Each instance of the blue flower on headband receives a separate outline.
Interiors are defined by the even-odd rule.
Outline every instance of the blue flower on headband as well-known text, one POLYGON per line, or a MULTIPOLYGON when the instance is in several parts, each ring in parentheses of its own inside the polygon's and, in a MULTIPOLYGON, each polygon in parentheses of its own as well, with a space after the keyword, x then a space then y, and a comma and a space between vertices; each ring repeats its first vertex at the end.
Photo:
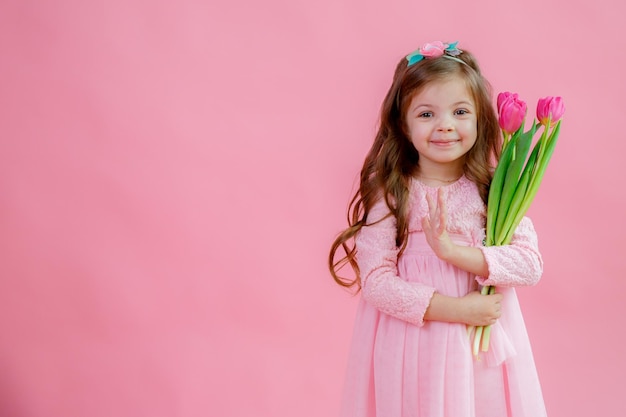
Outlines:
POLYGON ((418 49, 407 56, 406 58, 408 62, 407 66, 410 66, 420 61, 425 58, 436 58, 444 55, 455 57, 461 54, 463 52, 457 48, 458 41, 451 43, 444 43, 440 41, 434 41, 423 45, 418 49))

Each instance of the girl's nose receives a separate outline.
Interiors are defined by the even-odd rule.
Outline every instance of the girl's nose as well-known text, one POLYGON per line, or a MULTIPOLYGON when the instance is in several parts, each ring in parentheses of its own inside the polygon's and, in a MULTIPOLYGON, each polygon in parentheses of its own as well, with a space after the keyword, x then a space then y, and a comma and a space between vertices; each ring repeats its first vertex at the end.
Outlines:
POLYGON ((443 132, 449 132, 454 130, 454 124, 450 118, 443 118, 440 122, 437 128, 438 131, 443 132))

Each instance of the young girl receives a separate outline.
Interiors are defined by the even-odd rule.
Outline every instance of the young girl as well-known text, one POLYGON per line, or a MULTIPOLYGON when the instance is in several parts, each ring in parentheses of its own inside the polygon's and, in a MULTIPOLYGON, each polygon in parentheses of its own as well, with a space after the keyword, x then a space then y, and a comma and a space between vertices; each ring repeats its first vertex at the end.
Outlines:
POLYGON ((398 63, 391 87, 382 104, 380 127, 362 168, 359 188, 349 207, 350 225, 332 244, 329 261, 332 275, 340 285, 361 291, 348 367, 342 412, 343 417, 542 417, 546 412, 529 342, 514 287, 537 284, 543 266, 533 225, 528 217, 522 220, 510 245, 487 247, 483 245, 487 198, 493 166, 501 145, 497 118, 491 102, 489 86, 471 53, 456 48, 456 44, 434 42, 425 45, 398 63), (489 349, 478 357, 472 355, 471 326, 492 325, 489 349), (354 280, 339 277, 338 270, 349 263, 357 274, 354 280), (485 284, 497 286, 496 295, 480 295, 477 289, 485 284), (336 262, 336 253, 341 246, 347 255, 336 262))

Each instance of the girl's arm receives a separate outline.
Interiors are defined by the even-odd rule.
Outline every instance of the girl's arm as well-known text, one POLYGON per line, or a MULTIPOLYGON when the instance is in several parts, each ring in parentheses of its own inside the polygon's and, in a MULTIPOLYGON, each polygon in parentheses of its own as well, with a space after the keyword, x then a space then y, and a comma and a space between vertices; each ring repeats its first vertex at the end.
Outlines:
POLYGON ((502 294, 495 294, 483 296, 478 291, 474 291, 463 297, 450 297, 435 293, 425 314, 424 319, 429 320, 449 322, 464 323, 473 326, 482 326, 494 324, 501 315, 501 308, 502 294))
POLYGON ((453 243, 445 230, 447 216, 445 203, 440 189, 437 205, 427 196, 430 214, 422 220, 422 225, 428 241, 438 257, 464 270, 477 275, 477 281, 482 285, 493 285, 509 287, 520 286, 528 286, 536 284, 540 278, 543 270, 543 262, 538 249, 537 236, 530 218, 524 217, 516 229, 510 244, 501 246, 479 247, 460 246, 453 243))
POLYGON ((396 245, 396 220, 387 207, 384 199, 380 199, 372 208, 367 219, 368 225, 361 228, 355 240, 357 252, 356 258, 360 274, 362 297, 370 304, 384 313, 419 326, 423 325, 424 315, 435 292, 435 288, 418 283, 405 281, 398 276, 397 262, 399 250, 396 245))
POLYGON ((543 272, 543 261, 538 248, 538 240, 534 227, 530 218, 524 217, 518 226, 509 245, 484 247, 476 248, 481 251, 488 266, 488 275, 478 275, 477 280, 481 285, 494 285, 507 287, 528 286, 537 284, 543 272))

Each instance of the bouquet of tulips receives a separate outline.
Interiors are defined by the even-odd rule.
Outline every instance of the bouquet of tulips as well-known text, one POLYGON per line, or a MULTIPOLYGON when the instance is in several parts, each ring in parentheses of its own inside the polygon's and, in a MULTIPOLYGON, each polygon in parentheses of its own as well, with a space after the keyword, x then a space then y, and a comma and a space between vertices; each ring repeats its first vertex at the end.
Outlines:
MULTIPOLYGON (((554 150, 560 130, 561 118, 564 113, 564 105, 561 97, 547 97, 539 100, 536 113, 538 121, 534 123, 528 131, 524 131, 524 121, 526 117, 527 107, 526 103, 518 98, 517 94, 503 91, 497 98, 499 125, 503 133, 503 148, 491 184, 487 203, 486 246, 503 245, 510 243, 515 230, 532 203, 554 150), (543 130, 530 155, 528 155, 534 135, 541 127, 543 130)), ((476 327, 474 335, 473 352, 477 357, 479 350, 488 351, 491 326, 476 327)), ((495 286, 484 286, 481 292, 485 295, 495 293, 495 286)))

